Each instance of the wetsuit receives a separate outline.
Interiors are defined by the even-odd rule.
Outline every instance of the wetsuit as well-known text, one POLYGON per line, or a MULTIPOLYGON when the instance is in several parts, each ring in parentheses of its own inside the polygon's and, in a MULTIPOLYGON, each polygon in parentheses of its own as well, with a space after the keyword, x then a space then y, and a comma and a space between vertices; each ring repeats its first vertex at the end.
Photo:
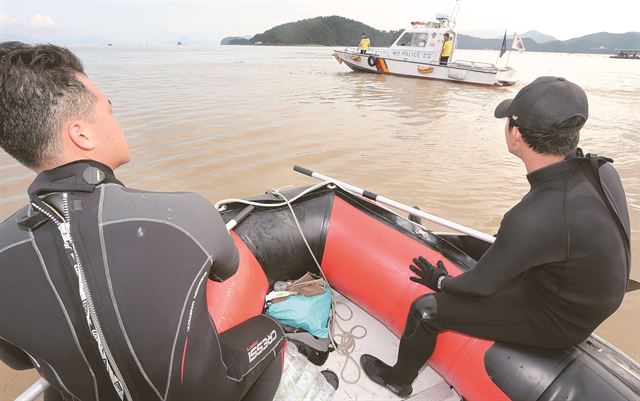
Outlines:
POLYGON ((257 399, 270 401, 279 383, 283 335, 277 323, 266 316, 257 316, 219 335, 206 307, 206 279, 222 281, 234 274, 238 265, 238 253, 216 209, 200 196, 189 193, 151 193, 124 188, 107 166, 82 160, 39 174, 28 190, 31 203, 0 224, 0 357, 19 368, 25 368, 27 357, 43 377, 68 399, 87 400, 177 400, 181 401, 257 399))
POLYGON ((619 220, 609 208, 588 160, 571 157, 566 160, 532 172, 527 177, 532 189, 504 216, 494 243, 472 269, 456 277, 447 277, 443 283, 443 292, 420 297, 412 304, 401 340, 397 362, 392 371, 395 383, 409 384, 416 378, 419 369, 432 354, 438 333, 443 330, 451 330, 490 340, 547 348, 566 348, 577 344, 587 338, 597 326, 615 311, 622 302, 630 272, 630 258, 628 245, 629 217, 623 188, 616 171, 608 162, 598 169, 604 189, 619 220))

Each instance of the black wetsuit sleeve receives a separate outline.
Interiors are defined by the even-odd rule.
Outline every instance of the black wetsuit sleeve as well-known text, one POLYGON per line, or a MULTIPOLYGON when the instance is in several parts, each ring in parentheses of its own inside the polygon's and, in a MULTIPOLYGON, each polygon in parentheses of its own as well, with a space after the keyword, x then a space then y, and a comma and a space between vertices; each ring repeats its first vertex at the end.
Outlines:
POLYGON ((212 253, 212 263, 209 274, 209 278, 215 281, 223 281, 231 277, 237 271, 239 263, 239 256, 237 248, 219 213, 215 211, 214 221, 209 222, 211 229, 211 234, 215 241, 213 241, 215 248, 212 253))
POLYGON ((6 364, 6 365, 15 370, 23 370, 30 369, 34 368, 32 361, 26 353, 20 349, 1 339, 0 340, 0 360, 6 364))
MULTIPOLYGON (((522 274, 528 270, 547 263, 551 263, 566 259, 568 250, 567 248, 566 227, 564 219, 551 212, 543 216, 536 216, 531 208, 519 208, 506 214, 502 222, 495 241, 479 261, 474 268, 456 277, 450 277, 444 281, 444 291, 453 294, 473 296, 487 296, 495 293, 508 286, 522 274), (550 227, 549 224, 553 224, 561 229, 550 227)), ((537 209, 544 213, 548 213, 543 207, 537 209)))

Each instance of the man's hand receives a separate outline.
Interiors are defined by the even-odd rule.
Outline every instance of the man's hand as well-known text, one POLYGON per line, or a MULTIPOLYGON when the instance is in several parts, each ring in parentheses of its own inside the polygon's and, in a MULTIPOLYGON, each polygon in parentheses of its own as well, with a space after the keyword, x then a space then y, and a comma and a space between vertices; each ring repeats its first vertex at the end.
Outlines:
POLYGON ((410 265, 409 267, 412 272, 420 277, 410 277, 410 280, 421 284, 437 292, 442 292, 442 280, 449 275, 442 261, 437 261, 437 267, 434 266, 423 257, 421 256, 412 260, 415 265, 410 265))

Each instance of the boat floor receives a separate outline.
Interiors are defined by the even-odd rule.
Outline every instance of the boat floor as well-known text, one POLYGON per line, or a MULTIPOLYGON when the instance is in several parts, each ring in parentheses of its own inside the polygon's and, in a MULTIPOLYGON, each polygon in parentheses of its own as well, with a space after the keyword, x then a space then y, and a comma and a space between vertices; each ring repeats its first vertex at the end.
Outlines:
MULTIPOLYGON (((380 322, 345 297, 334 291, 334 295, 338 303, 336 308, 339 315, 348 318, 350 314, 346 306, 353 312, 353 317, 347 321, 337 320, 340 327, 347 331, 358 325, 364 326, 368 332, 364 337, 356 340, 354 350, 352 354, 353 360, 349 360, 337 352, 331 352, 329 358, 320 369, 330 369, 338 375, 340 380, 339 386, 332 399, 334 401, 373 400, 399 400, 399 398, 388 390, 373 382, 361 371, 360 377, 355 384, 348 383, 340 376, 344 365, 344 376, 350 380, 355 380, 358 376, 359 359, 362 354, 369 353, 379 358, 387 364, 393 365, 396 360, 399 342, 399 338, 380 322), (354 364, 358 362, 358 368, 354 364)), ((413 384, 413 393, 408 399, 414 401, 457 401, 461 399, 438 374, 426 364, 413 384)), ((358 335, 362 334, 362 329, 355 329, 353 334, 358 335)), ((337 334, 341 330, 336 330, 337 334)))

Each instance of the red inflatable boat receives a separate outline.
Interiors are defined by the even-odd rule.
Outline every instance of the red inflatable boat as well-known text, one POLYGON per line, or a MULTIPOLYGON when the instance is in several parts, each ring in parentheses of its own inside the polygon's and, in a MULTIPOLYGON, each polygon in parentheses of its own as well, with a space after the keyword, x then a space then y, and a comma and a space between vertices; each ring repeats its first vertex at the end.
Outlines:
MULTIPOLYGON (((240 268, 236 275, 224 283, 208 282, 209 310, 220 332, 262 311, 265 296, 274 282, 299 278, 307 271, 319 273, 310 251, 315 255, 333 289, 367 312, 399 337, 404 327, 409 308, 413 300, 430 290, 409 280, 411 273, 407 266, 415 255, 423 255, 430 260, 442 259, 451 275, 457 275, 473 267, 489 244, 465 235, 437 234, 364 197, 354 195, 334 185, 324 183, 313 187, 291 190, 282 193, 288 200, 297 198, 289 204, 284 204, 282 196, 270 193, 247 200, 270 207, 258 206, 237 226, 232 234, 241 255, 240 268), (299 222, 300 230, 293 217, 292 211, 299 222)), ((640 370, 637 363, 595 335, 574 348, 561 351, 544 350, 487 341, 453 332, 445 332, 439 335, 435 352, 428 363, 463 400, 480 400, 640 400, 640 370)), ((234 219, 248 203, 238 200, 226 202, 220 207, 225 222, 234 219)), ((363 351, 376 354, 376 349, 363 351)))

